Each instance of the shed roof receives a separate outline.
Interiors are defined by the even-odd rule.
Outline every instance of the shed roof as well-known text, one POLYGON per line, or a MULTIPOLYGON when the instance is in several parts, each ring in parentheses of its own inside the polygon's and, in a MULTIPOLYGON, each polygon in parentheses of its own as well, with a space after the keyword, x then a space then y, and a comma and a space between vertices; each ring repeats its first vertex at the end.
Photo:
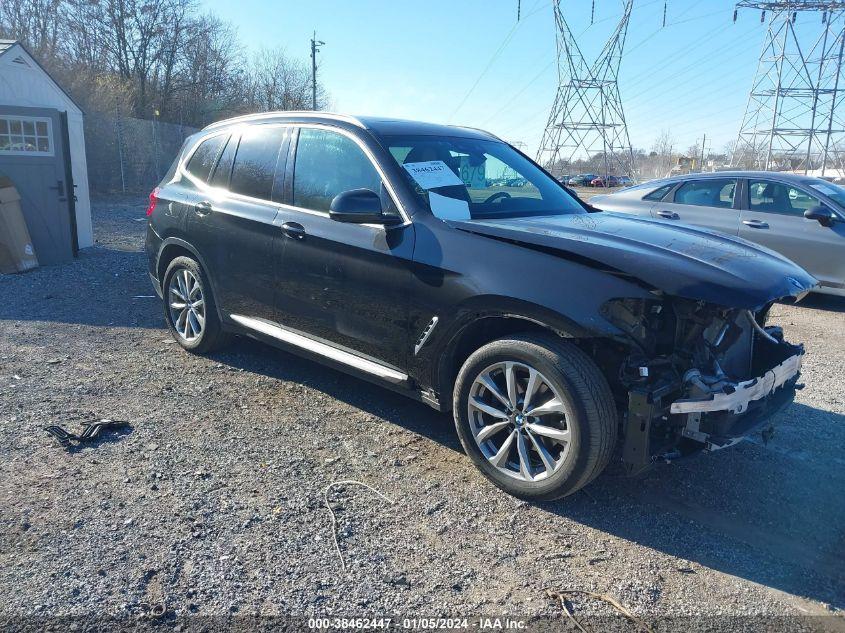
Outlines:
POLYGON ((62 86, 50 74, 30 52, 26 48, 20 41, 8 39, 0 39, 0 57, 2 57, 16 47, 20 48, 38 67, 63 94, 84 114, 84 110, 62 86))

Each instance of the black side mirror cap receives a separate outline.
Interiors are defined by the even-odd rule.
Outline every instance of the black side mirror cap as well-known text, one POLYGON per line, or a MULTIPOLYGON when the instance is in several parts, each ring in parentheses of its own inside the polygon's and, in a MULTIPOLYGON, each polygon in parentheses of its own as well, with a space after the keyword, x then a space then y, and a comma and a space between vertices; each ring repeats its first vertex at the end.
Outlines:
POLYGON ((808 209, 804 212, 804 217, 808 219, 818 221, 822 226, 829 227, 836 221, 836 217, 830 209, 824 206, 815 206, 808 209))
POLYGON ((356 189, 343 192, 334 197, 331 203, 329 214, 331 219, 340 222, 362 224, 394 224, 397 218, 384 215, 382 201, 379 195, 370 189, 356 189))

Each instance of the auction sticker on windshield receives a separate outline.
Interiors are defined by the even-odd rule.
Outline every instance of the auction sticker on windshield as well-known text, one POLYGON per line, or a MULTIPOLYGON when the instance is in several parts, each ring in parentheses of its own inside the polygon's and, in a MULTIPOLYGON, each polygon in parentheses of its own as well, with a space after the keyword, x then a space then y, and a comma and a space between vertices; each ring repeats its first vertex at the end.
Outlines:
POLYGON ((427 161, 425 162, 406 163, 403 166, 414 179, 423 189, 428 190, 443 187, 459 185, 464 186, 463 181, 442 161, 427 161))

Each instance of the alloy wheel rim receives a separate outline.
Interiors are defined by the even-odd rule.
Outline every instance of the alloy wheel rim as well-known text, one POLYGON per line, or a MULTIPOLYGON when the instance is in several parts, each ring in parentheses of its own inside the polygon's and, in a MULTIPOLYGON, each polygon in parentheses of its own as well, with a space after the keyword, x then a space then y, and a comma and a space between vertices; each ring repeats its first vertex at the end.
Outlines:
POLYGON ((168 290, 168 303, 171 321, 178 335, 186 342, 196 341, 203 334, 206 316, 204 298, 200 282, 190 270, 181 267, 170 278, 168 290))
POLYGON ((468 414, 471 431, 478 447, 490 464, 503 474, 522 481, 532 483, 544 480, 560 469, 568 460, 571 454, 572 431, 568 421, 571 417, 566 402, 547 378, 539 371, 527 364, 514 361, 507 361, 490 365, 479 373, 471 385, 468 401, 468 414))

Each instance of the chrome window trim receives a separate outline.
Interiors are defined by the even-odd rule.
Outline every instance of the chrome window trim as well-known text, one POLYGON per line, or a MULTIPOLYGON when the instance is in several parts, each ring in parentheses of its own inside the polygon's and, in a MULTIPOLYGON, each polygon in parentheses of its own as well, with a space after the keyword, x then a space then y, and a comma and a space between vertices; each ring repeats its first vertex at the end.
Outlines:
POLYGON ((353 353, 303 335, 277 324, 264 320, 237 314, 229 314, 230 318, 241 325, 250 329, 348 366, 378 377, 394 384, 399 384, 408 380, 408 375, 377 362, 357 355, 353 353))

